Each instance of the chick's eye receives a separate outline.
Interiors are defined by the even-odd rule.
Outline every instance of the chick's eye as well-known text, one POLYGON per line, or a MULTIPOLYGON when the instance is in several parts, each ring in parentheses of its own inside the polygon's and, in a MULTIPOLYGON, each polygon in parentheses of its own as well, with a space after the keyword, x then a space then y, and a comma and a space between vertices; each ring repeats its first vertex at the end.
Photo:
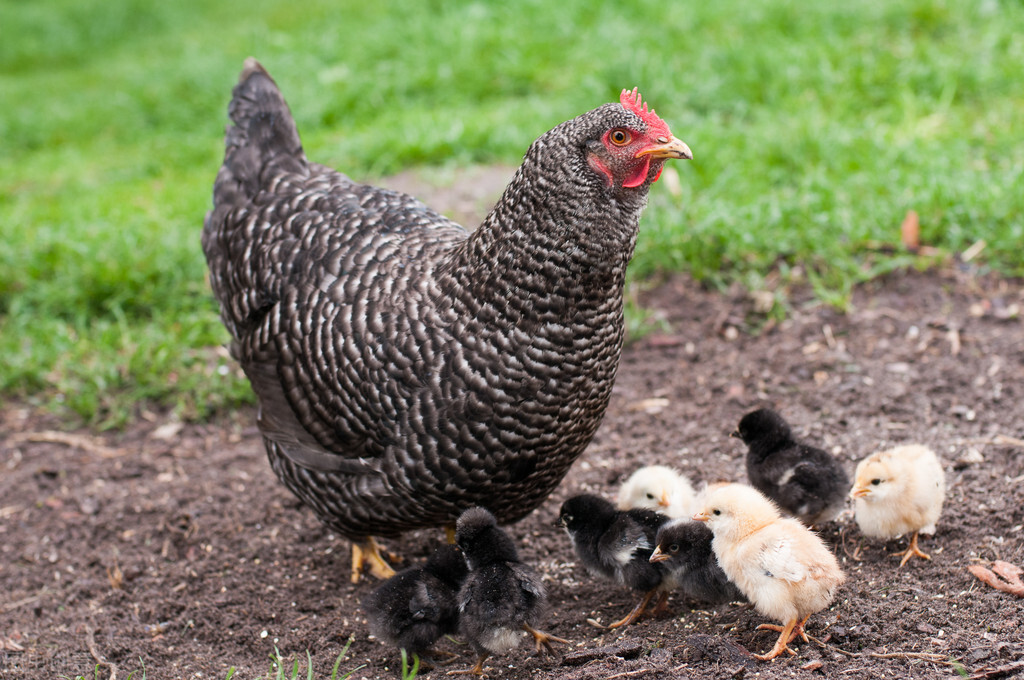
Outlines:
POLYGON ((647 493, 646 496, 649 499, 653 500, 656 497, 651 493, 647 493))
POLYGON ((610 132, 609 137, 613 144, 620 146, 628 144, 632 138, 631 134, 627 131, 622 129, 615 129, 610 132))
POLYGON ((711 513, 717 516, 721 514, 721 511, 718 509, 714 509, 711 513))
POLYGON ((871 484, 875 486, 877 486, 881 483, 881 479, 877 478, 871 480, 871 484))
POLYGON ((678 552, 679 548, 679 544, 671 544, 669 547, 670 552, 674 553, 678 552))

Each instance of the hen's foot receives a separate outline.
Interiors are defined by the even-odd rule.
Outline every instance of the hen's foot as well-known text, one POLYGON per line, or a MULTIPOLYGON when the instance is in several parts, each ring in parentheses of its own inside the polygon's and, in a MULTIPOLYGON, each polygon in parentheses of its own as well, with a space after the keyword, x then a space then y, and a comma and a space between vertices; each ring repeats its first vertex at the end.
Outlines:
POLYGON ((368 566, 371 574, 375 577, 383 580, 395 575, 395 571, 387 562, 381 554, 380 547, 372 536, 361 542, 352 542, 352 562, 351 583, 357 583, 364 568, 368 566))

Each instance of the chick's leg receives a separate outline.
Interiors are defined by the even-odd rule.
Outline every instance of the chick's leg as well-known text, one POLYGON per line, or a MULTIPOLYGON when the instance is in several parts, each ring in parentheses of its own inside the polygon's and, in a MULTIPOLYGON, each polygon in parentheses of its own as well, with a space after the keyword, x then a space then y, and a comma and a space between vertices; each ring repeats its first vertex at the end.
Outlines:
POLYGON ((796 629, 798 625, 802 626, 802 622, 798 619, 793 619, 784 626, 780 626, 772 624, 762 624, 757 627, 758 630, 768 630, 779 631, 780 635, 772 649, 766 654, 762 655, 754 654, 753 656, 760 660, 770 660, 776 658, 784 651, 794 656, 797 654, 787 646, 795 638, 797 633, 796 629))
POLYGON ((630 624, 636 620, 645 610, 650 601, 657 592, 657 589, 653 589, 645 594, 641 600, 627 616, 620 620, 608 625, 608 629, 613 629, 630 624))
POLYGON ((904 566, 908 562, 911 557, 915 556, 930 560, 931 556, 920 550, 918 543, 918 532, 914 532, 910 542, 910 544, 906 550, 895 554, 895 556, 902 556, 900 567, 904 566))
POLYGON ((368 565, 372 575, 380 579, 386 579, 395 575, 395 571, 385 560, 375 539, 371 536, 364 541, 352 543, 352 565, 351 582, 357 584, 364 567, 368 565))
POLYGON ((554 657, 555 653, 551 645, 552 641, 564 644, 571 644, 568 640, 562 639, 532 628, 529 624, 523 623, 523 629, 532 635, 535 641, 536 646, 536 650, 539 655, 544 649, 554 657))
POLYGON ((460 670, 449 671, 446 675, 467 675, 484 676, 484 662, 489 657, 489 653, 484 653, 479 658, 476 664, 472 668, 460 670))

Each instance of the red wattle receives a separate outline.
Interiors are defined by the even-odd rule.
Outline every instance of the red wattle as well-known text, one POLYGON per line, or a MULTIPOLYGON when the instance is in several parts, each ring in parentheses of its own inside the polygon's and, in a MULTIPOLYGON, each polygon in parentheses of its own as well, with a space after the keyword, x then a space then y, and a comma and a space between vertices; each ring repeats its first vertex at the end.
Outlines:
POLYGON ((629 177, 624 180, 623 187, 630 188, 636 187, 642 184, 646 179, 649 171, 650 163, 650 159, 648 156, 644 156, 643 161, 629 177))

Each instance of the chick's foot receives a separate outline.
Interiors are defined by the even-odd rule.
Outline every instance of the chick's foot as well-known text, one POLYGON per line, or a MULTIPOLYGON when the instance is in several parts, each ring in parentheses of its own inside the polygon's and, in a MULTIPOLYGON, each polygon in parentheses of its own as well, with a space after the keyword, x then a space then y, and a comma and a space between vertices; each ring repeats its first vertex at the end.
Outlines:
POLYGON ((450 671, 446 674, 450 676, 457 675, 474 675, 478 677, 486 677, 484 670, 484 661, 488 658, 489 654, 485 654, 480 657, 475 665, 468 669, 450 671))
POLYGON ((539 654, 546 650, 552 657, 556 655, 551 643, 554 642, 565 644, 571 644, 570 641, 556 637, 533 628, 529 625, 524 623, 522 628, 534 638, 537 652, 539 654))
POLYGON ((767 653, 763 655, 753 654, 754 658, 765 661, 773 659, 785 652, 795 657, 796 653, 787 646, 797 635, 797 628, 799 625, 801 634, 803 622, 798 619, 794 619, 783 626, 768 624, 762 624, 757 627, 757 630, 771 630, 781 632, 773 648, 767 653))
POLYGON ((894 556, 902 556, 900 567, 904 566, 912 557, 916 556, 927 560, 931 560, 930 556, 919 549, 918 542, 918 532, 915 532, 911 539, 910 544, 906 550, 894 554, 894 556))
POLYGON ((649 591, 626 617, 608 625, 607 628, 612 629, 631 624, 645 611, 647 606, 656 593, 656 590, 649 591))

